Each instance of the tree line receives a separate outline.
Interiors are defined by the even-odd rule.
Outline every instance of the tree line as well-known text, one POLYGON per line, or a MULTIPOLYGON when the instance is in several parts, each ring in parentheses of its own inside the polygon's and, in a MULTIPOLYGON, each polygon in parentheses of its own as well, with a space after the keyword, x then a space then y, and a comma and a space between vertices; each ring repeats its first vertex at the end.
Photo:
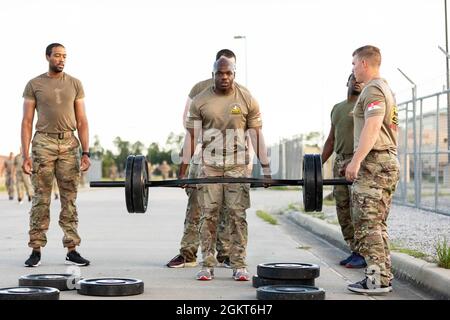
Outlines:
MULTIPOLYGON (((95 136, 93 145, 90 149, 91 157, 102 161, 102 177, 109 177, 110 169, 114 165, 117 167, 119 174, 124 172, 127 157, 131 154, 138 155, 145 155, 148 161, 153 165, 161 164, 165 160, 171 167, 173 172, 177 172, 178 168, 178 165, 173 163, 171 155, 173 151, 179 153, 184 137, 184 133, 176 134, 171 132, 166 141, 165 145, 161 146, 157 143, 153 142, 147 147, 139 140, 134 142, 125 140, 118 136, 114 139, 113 143, 116 149, 115 151, 103 148, 98 136, 95 136)), ((158 168, 155 169, 155 174, 158 174, 158 168)))

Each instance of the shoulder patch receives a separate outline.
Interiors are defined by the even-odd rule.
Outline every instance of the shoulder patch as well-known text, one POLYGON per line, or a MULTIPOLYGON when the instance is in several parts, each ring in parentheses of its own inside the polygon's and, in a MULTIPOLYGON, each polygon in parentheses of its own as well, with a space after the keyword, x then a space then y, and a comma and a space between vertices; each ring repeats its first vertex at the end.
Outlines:
POLYGON ((370 103, 367 108, 367 109, 369 112, 375 110, 380 109, 382 108, 378 105, 382 102, 378 101, 373 101, 375 102, 370 103))

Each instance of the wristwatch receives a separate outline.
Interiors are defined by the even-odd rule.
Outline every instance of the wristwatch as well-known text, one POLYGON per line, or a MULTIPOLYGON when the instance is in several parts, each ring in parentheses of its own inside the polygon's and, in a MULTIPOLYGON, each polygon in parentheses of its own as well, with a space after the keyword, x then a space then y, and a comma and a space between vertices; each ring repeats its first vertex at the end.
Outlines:
POLYGON ((83 151, 81 155, 83 155, 81 156, 87 155, 88 158, 90 158, 90 152, 87 152, 83 151))

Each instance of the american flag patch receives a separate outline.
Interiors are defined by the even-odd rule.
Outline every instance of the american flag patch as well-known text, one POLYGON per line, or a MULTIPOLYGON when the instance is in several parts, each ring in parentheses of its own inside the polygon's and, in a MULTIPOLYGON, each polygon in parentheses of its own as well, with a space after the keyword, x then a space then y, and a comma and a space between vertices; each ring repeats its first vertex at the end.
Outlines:
POLYGON ((367 108, 367 109, 369 112, 374 110, 381 109, 381 106, 378 105, 382 102, 378 101, 373 101, 375 102, 370 103, 367 108))

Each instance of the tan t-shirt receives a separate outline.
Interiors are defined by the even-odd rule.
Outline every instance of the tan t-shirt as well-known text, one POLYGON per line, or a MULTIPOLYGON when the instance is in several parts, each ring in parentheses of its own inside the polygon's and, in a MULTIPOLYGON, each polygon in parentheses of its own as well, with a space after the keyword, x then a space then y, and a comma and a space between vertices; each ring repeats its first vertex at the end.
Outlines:
POLYGON ((345 100, 334 106, 331 112, 331 122, 334 127, 334 151, 338 154, 353 154, 353 131, 354 127, 353 124, 353 109, 356 103, 345 100))
POLYGON ((227 95, 221 95, 215 93, 212 86, 206 89, 196 96, 191 104, 186 124, 187 128, 202 128, 202 158, 205 165, 221 168, 226 167, 232 167, 236 165, 245 165, 248 163, 245 136, 245 132, 250 128, 262 127, 262 123, 259 106, 257 102, 248 91, 234 83, 232 92, 227 95))
POLYGON ((190 92, 188 96, 189 96, 190 99, 194 99, 197 95, 207 88, 213 86, 214 82, 212 78, 209 79, 201 81, 194 85, 190 92))
POLYGON ((374 116, 384 116, 383 122, 381 128, 380 133, 372 149, 379 151, 388 150, 397 155, 398 116, 398 113, 395 98, 385 79, 378 78, 380 79, 374 79, 368 82, 362 91, 355 105, 354 112, 354 150, 358 147, 360 135, 364 126, 364 123, 367 118, 374 116))
POLYGON ((77 127, 74 106, 74 101, 85 97, 82 84, 79 80, 63 72, 60 78, 50 78, 46 72, 28 82, 23 93, 24 98, 36 101, 36 107, 38 118, 36 125, 36 131, 51 133, 58 133, 70 131, 75 131, 77 127))

